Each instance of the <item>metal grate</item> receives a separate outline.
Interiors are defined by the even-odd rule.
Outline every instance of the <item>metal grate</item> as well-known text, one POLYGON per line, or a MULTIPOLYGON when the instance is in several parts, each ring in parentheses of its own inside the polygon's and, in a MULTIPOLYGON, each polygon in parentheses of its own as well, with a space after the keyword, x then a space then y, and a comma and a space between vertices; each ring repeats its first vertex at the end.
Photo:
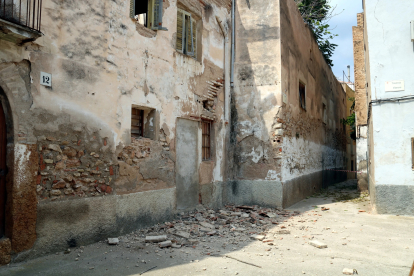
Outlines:
POLYGON ((132 108, 131 117, 131 136, 134 137, 142 137, 144 132, 144 125, 143 121, 144 117, 144 111, 136 108, 132 108))
POLYGON ((212 122, 203 120, 202 123, 202 160, 205 161, 210 160, 211 158, 211 123, 212 122))
POLYGON ((41 18, 42 0, 0 0, 0 19, 1 19, 20 25, 24 26, 37 31, 41 31, 41 18))

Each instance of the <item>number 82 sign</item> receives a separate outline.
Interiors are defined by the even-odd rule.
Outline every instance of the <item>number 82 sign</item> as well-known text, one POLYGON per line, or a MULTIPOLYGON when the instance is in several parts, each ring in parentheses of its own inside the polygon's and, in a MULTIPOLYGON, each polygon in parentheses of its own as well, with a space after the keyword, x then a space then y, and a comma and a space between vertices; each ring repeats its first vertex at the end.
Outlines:
POLYGON ((51 87, 52 85, 52 75, 44 72, 41 72, 40 77, 40 84, 42 85, 51 87))

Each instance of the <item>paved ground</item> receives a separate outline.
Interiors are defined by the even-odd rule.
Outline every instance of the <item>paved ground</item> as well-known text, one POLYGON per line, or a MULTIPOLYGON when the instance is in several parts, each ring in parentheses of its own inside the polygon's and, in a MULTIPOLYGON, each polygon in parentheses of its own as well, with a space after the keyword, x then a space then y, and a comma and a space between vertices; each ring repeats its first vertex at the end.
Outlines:
POLYGON ((166 225, 163 229, 156 227, 137 232, 120 238, 120 244, 111 247, 105 241, 82 248, 73 248, 69 254, 61 253, 17 264, 13 264, 0 268, 0 275, 139 275, 144 272, 145 276, 174 275, 341 275, 344 268, 356 269, 359 275, 408 275, 414 259, 414 217, 374 215, 370 214, 370 204, 367 197, 356 192, 355 182, 349 181, 337 185, 319 195, 307 199, 293 206, 288 210, 276 210, 256 208, 252 210, 243 210, 242 216, 237 216, 238 209, 231 207, 221 213, 208 210, 183 217, 181 221, 166 225), (178 244, 185 244, 180 248, 159 249, 157 244, 143 244, 145 235, 166 234, 178 244), (215 224, 217 234, 211 236, 207 235, 200 221, 205 221, 215 224), (189 240, 180 239, 172 234, 179 230, 190 232, 192 236, 189 240), (265 235, 268 240, 264 242, 250 239, 251 234, 265 235), (319 249, 309 244, 316 240, 326 244, 327 248, 319 249), (271 218, 261 216, 267 213, 271 218), (322 212, 322 207, 330 209, 322 212), (256 217, 260 213, 260 219, 256 217))

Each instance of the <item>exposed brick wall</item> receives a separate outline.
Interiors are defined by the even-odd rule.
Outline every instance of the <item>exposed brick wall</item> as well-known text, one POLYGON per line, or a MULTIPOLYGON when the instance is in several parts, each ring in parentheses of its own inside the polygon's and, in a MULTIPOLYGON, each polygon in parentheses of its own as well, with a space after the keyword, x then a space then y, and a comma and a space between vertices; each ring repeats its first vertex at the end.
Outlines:
POLYGON ((356 96, 355 109, 357 120, 356 125, 367 125, 367 106, 366 83, 365 61, 364 44, 364 14, 360 12, 357 16, 358 27, 353 27, 354 67, 355 79, 355 92, 356 96))

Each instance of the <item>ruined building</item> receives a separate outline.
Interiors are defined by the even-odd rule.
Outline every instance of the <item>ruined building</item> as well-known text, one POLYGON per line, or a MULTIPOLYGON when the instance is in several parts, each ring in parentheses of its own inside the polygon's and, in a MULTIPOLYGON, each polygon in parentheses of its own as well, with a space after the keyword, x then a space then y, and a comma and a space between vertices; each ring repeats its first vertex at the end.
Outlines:
POLYGON ((347 174, 335 171, 346 168, 346 139, 340 120, 346 117, 346 95, 321 54, 310 30, 304 23, 293 1, 264 0, 236 1, 233 14, 231 0, 190 1, 186 0, 111 1, 36 1, 32 7, 24 1, 0 0, 0 10, 8 11, 0 15, 0 138, 1 194, 0 203, 0 263, 7 263, 13 255, 17 260, 96 241, 169 219, 179 212, 195 208, 200 203, 216 208, 226 203, 260 204, 287 207, 329 184, 341 181, 347 174))
POLYGON ((366 172, 358 178, 360 188, 369 189, 373 210, 378 213, 387 214, 412 215, 414 208, 413 202, 414 196, 413 176, 414 164, 414 131, 411 123, 414 119, 414 81, 412 77, 414 66, 412 62, 414 37, 414 23, 412 15, 414 8, 413 1, 364 1, 364 12, 357 15, 359 25, 353 28, 354 36, 354 49, 356 92, 357 146, 358 170, 366 172))

